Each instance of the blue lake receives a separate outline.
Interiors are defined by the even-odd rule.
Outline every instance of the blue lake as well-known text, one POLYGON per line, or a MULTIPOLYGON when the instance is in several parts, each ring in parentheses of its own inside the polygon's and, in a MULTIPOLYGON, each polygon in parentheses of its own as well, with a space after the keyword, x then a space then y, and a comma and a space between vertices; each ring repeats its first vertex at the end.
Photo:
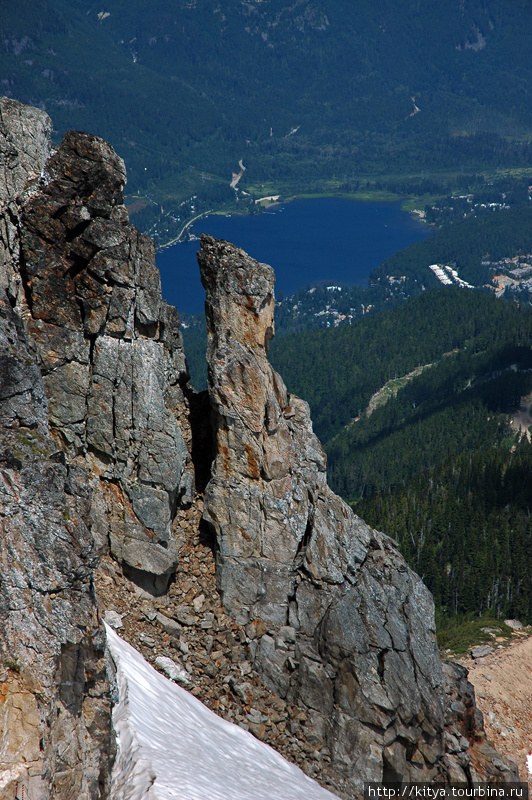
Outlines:
MULTIPOLYGON (((288 294, 308 285, 320 284, 335 285, 366 285, 369 274, 387 257, 428 235, 431 230, 401 210, 399 203, 368 203, 332 198, 320 198, 294 201, 257 215, 233 216, 213 215, 194 222, 193 232, 198 235, 203 232, 225 239, 242 248, 254 258, 271 265, 276 272, 276 292, 283 291, 288 294)), ((161 272, 163 297, 183 312, 194 314, 203 310, 204 292, 200 282, 196 254, 199 247, 198 240, 174 245, 157 255, 157 264, 161 272)))

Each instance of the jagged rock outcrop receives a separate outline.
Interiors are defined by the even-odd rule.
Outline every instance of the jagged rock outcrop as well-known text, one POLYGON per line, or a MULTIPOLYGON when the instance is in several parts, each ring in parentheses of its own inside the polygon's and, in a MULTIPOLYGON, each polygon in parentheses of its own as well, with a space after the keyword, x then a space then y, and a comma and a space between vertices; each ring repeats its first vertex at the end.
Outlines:
MULTIPOLYGON (((256 642, 253 665, 277 693, 307 710, 317 736, 328 745, 333 765, 357 792, 367 780, 399 780, 424 781, 472 778, 467 754, 459 763, 445 761, 444 725, 454 723, 453 712, 448 710, 441 664, 436 646, 433 599, 417 575, 410 570, 391 539, 371 529, 327 486, 324 451, 313 433, 307 404, 290 394, 267 360, 268 343, 273 335, 274 277, 271 267, 255 261, 229 243, 203 236, 198 259, 206 293, 209 387, 216 434, 216 450, 211 479, 206 489, 204 518, 216 532, 218 585, 225 606, 238 622, 252 627, 261 619, 269 628, 256 642)), ((478 731, 478 724, 469 728, 470 744, 478 731)))
POLYGON ((196 557, 206 531, 197 527, 203 500, 195 493, 192 454, 206 447, 203 401, 190 391, 176 310, 162 302, 152 243, 130 225, 122 200, 125 166, 107 143, 85 133, 69 132, 55 154, 50 152, 50 121, 43 112, 0 98, 0 514, 2 518, 0 564, 0 794, 10 796, 23 787, 25 800, 93 800, 107 798, 114 748, 110 720, 113 680, 106 674, 105 645, 92 583, 100 555, 105 566, 96 571, 99 595, 112 610, 112 586, 130 639, 153 657, 178 649, 194 682, 194 692, 303 764, 307 755, 332 788, 349 796, 367 779, 501 778, 512 769, 485 744, 471 689, 459 667, 442 667, 435 646, 432 599, 418 577, 408 569, 391 539, 368 528, 327 486, 324 453, 312 431, 307 404, 291 396, 268 363, 265 350, 273 332, 273 272, 231 245, 204 237, 200 259, 208 299, 210 389, 216 429, 216 456, 205 500, 205 518, 217 535, 217 580, 230 620, 216 597, 210 549, 196 557))
POLYGON ((518 769, 515 763, 500 755, 486 739, 483 716, 475 701, 475 691, 467 676, 467 670, 462 665, 446 661, 443 666, 444 682, 446 692, 444 741, 445 753, 441 760, 446 773, 451 781, 462 782, 464 774, 474 782, 519 781, 518 769))
POLYGON ((21 303, 27 303, 26 326, 42 372, 49 402, 52 434, 69 458, 81 457, 93 476, 93 531, 101 553, 110 545, 112 554, 132 570, 152 577, 155 590, 163 590, 177 563, 177 548, 170 530, 177 503, 192 501, 193 475, 187 448, 178 420, 185 406, 181 385, 188 379, 176 310, 161 300, 160 277, 155 262, 153 242, 130 225, 121 197, 126 173, 122 161, 106 142, 83 133, 68 132, 57 152, 48 160, 43 181, 22 204, 18 221, 21 245, 20 264, 24 293, 21 303))
POLYGON ((177 506, 191 503, 194 483, 193 470, 185 437, 190 440, 183 386, 188 379, 176 310, 162 302, 153 242, 130 225, 122 197, 126 169, 108 143, 81 132, 69 132, 55 154, 50 149, 51 122, 46 114, 4 98, 0 102, 0 151, 2 159, 0 194, 0 277, 2 332, 0 439, 3 472, 3 557, 0 574, 3 624, 4 706, 2 749, 3 788, 18 780, 29 798, 106 797, 113 754, 109 687, 105 672, 105 638, 98 617, 92 585, 97 555, 108 552, 151 592, 164 591, 178 561, 178 545, 171 529, 177 506))
POLYGON ((0 102, 0 149, 2 156, 0 235, 0 507, 1 529, 0 570, 0 795, 6 797, 95 800, 107 796, 114 746, 111 724, 111 699, 104 636, 99 622, 93 588, 93 570, 97 558, 91 528, 91 490, 87 472, 82 466, 69 463, 50 435, 48 406, 44 382, 33 355, 19 310, 24 309, 24 288, 20 273, 19 204, 41 173, 49 153, 50 119, 43 113, 10 101, 0 102))

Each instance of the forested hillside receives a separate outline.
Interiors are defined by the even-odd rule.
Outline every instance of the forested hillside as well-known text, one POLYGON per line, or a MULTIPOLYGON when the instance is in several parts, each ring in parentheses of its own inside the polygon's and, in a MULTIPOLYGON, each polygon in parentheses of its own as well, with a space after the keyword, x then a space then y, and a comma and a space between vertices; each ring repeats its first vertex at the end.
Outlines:
POLYGON ((445 224, 429 237, 407 248, 387 259, 371 274, 372 281, 387 283, 387 276, 406 276, 408 282, 401 288, 408 293, 415 291, 414 283, 429 288, 438 285, 438 280, 429 269, 430 264, 451 264, 456 267, 461 279, 477 287, 490 282, 494 274, 489 265, 502 259, 532 253, 532 204, 527 200, 527 204, 508 208, 496 208, 475 216, 445 224))
POLYGON ((357 505, 357 510, 368 522, 397 539, 408 561, 419 573, 433 592, 437 605, 447 614, 483 613, 490 609, 500 618, 517 618, 530 623, 532 619, 532 526, 530 500, 532 493, 532 445, 524 436, 516 446, 481 446, 476 451, 462 453, 421 471, 392 490, 377 494, 357 505))
POLYGON ((213 3, 208 0, 110 0, 101 6, 84 0, 5 0, 0 18, 0 62, 4 94, 40 106, 52 114, 58 137, 68 128, 86 129, 109 140, 128 164, 130 203, 139 223, 149 228, 161 214, 165 225, 152 230, 163 237, 199 211, 236 199, 229 184, 241 158, 245 167, 238 188, 244 205, 276 188, 288 191, 357 190, 374 184, 379 176, 393 176, 396 187, 408 185, 408 176, 463 172, 532 167, 532 67, 530 63, 532 8, 525 0, 443 0, 437 4, 412 0, 295 0, 255 0, 234 4, 213 3))
MULTIPOLYGON (((439 360, 444 354, 454 350, 460 350, 460 360, 453 358, 452 365, 474 354, 482 354, 489 359, 510 344, 529 344, 532 326, 532 310, 503 302, 487 294, 465 291, 455 287, 443 287, 422 294, 413 300, 390 311, 357 321, 350 325, 318 331, 312 330, 273 341, 270 352, 272 363, 284 378, 290 391, 304 398, 310 403, 315 430, 323 441, 328 441, 354 418, 361 415, 373 394, 391 379, 405 375, 419 366, 439 360)), ((416 381, 430 381, 428 372, 416 381)), ((489 368, 482 362, 481 373, 489 368)))
POLYGON ((532 545, 529 494, 532 477, 532 446, 509 425, 523 398, 532 393, 532 309, 485 294, 449 287, 424 293, 400 307, 344 327, 289 336, 272 345, 271 359, 286 380, 288 389, 310 401, 316 431, 325 443, 328 456, 328 475, 332 486, 355 506, 357 512, 372 525, 396 538, 410 563, 423 576, 443 614, 492 613, 532 620, 532 585, 530 567, 532 545))
POLYGON ((408 383, 384 405, 347 427, 327 443, 329 458, 329 475, 333 484, 344 496, 354 500, 390 490, 419 472, 441 462, 446 456, 483 449, 487 442, 499 447, 509 440, 506 416, 518 407, 520 398, 532 390, 532 353, 530 348, 494 342, 483 353, 468 349, 449 356, 408 383))

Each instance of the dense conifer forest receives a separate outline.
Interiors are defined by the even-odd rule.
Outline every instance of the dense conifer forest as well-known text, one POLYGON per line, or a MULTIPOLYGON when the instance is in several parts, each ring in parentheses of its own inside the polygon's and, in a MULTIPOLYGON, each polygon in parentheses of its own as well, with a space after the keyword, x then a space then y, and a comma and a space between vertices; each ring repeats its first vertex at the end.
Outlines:
POLYGON ((342 328, 309 332, 287 337, 272 345, 272 361, 284 377, 290 391, 309 399, 317 431, 328 453, 328 481, 369 523, 397 539, 410 564, 424 577, 443 615, 481 614, 486 612, 532 620, 530 487, 532 478, 532 445, 510 423, 522 400, 532 392, 532 308, 452 286, 425 293, 396 309, 342 328))
POLYGON ((387 312, 359 320, 350 325, 324 330, 312 330, 273 340, 270 350, 270 357, 275 367, 284 377, 290 390, 306 399, 311 407, 315 430, 322 440, 329 441, 366 408, 372 395, 388 381, 408 374, 417 367, 443 359, 436 370, 425 373, 407 388, 410 393, 418 386, 429 398, 437 389, 434 376, 452 370, 457 374, 448 380, 467 380, 470 375, 493 371, 506 361, 504 354, 507 345, 529 347, 532 325, 532 309, 501 301, 487 294, 468 291, 454 287, 443 287, 421 294, 409 302, 387 312))
POLYGON ((385 531, 398 541, 407 560, 416 569, 433 592, 437 606, 447 615, 481 614, 491 610, 499 618, 516 618, 528 623, 532 622, 532 446, 526 436, 512 441, 492 442, 473 451, 456 454, 433 466, 424 468, 391 489, 373 495, 355 508, 368 523, 385 531))

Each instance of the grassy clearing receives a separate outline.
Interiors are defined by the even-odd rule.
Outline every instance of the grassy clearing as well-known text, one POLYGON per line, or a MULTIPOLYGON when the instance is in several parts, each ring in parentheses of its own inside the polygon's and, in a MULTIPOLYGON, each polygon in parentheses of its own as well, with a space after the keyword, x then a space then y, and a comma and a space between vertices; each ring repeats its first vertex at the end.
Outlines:
POLYGON ((368 416, 377 408, 387 403, 390 398, 395 397, 399 390, 409 383, 414 378, 421 374, 425 370, 433 366, 433 364, 419 365, 416 369, 404 376, 392 379, 385 384, 382 388, 371 397, 366 412, 368 416))
POLYGON ((513 634, 513 629, 488 613, 479 617, 471 614, 449 617, 438 611, 436 615, 437 629, 437 639, 439 648, 446 656, 453 655, 465 655, 472 646, 483 644, 493 644, 497 638, 510 639, 513 634))
POLYGON ((433 195, 421 195, 423 196, 409 197, 402 200, 401 205, 402 210, 409 213, 415 210, 424 210, 425 206, 435 205, 440 197, 433 195))

